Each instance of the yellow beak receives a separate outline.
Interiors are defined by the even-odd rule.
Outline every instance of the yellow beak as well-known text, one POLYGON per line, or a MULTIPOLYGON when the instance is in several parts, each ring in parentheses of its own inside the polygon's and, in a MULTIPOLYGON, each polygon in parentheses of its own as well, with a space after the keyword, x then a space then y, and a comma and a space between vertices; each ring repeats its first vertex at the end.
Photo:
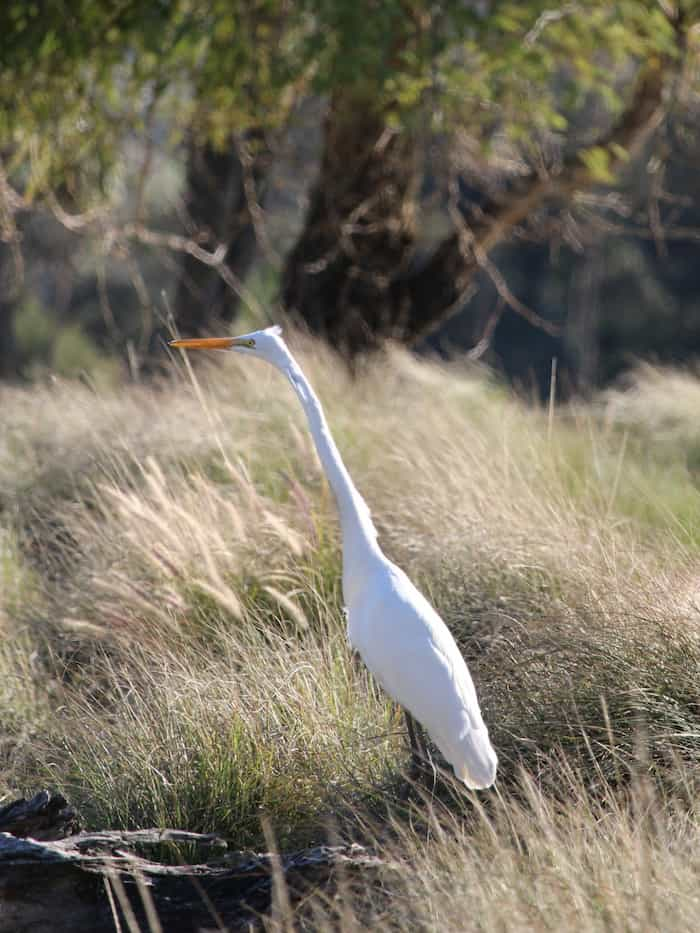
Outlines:
POLYGON ((169 346, 174 348, 187 349, 198 349, 221 350, 229 349, 235 345, 235 338, 223 337, 219 338, 207 338, 175 339, 169 341, 169 346))

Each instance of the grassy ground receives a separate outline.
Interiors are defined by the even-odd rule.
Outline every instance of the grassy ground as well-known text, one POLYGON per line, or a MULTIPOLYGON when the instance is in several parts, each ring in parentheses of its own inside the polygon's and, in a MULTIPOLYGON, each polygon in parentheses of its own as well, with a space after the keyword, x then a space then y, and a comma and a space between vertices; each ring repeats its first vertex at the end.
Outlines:
MULTIPOLYGON (((386 877, 363 886, 354 882, 340 901, 319 896, 304 903, 296 920, 310 928, 522 930, 692 930, 700 913, 698 791, 700 768, 700 380, 690 373, 641 370, 629 383, 586 406, 547 413, 530 409, 481 373, 417 362, 398 352, 376 363, 354 384, 318 349, 302 345, 299 352, 323 402, 350 471, 369 502, 386 551, 414 577, 441 611, 469 660, 501 763, 498 789, 478 796, 456 792, 406 805, 400 780, 407 759, 402 720, 347 648, 339 582, 340 559, 336 516, 296 399, 282 377, 261 363, 227 356, 192 376, 178 357, 170 383, 100 392, 79 384, 0 390, 0 797, 48 784, 64 791, 92 826, 168 825, 226 833, 235 847, 265 846, 260 817, 267 816, 280 847, 298 846, 337 833, 373 844, 386 859, 386 877)), ((274 926, 292 922, 282 898, 274 926)))

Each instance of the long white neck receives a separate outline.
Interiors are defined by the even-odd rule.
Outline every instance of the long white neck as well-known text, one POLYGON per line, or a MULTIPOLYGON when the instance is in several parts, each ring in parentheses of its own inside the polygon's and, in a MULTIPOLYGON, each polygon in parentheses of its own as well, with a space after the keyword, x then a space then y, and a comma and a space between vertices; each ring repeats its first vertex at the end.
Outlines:
POLYGON ((335 497, 339 511, 343 537, 344 564, 380 553, 376 541, 377 533, 372 521, 369 508, 352 481, 333 439, 321 405, 312 388, 299 366, 290 354, 286 373, 305 411, 318 454, 335 497))

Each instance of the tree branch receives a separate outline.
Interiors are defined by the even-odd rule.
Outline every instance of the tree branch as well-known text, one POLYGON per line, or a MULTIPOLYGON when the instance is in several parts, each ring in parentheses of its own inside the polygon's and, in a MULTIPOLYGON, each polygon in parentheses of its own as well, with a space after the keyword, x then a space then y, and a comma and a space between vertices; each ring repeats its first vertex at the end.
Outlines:
MULTIPOLYGON (((74 233, 93 233, 102 238, 106 253, 116 249, 128 250, 129 243, 136 242, 158 249, 191 255, 204 265, 214 270, 231 290, 256 314, 264 318, 263 310, 256 298, 245 286, 230 268, 227 262, 228 246, 224 243, 217 243, 213 249, 207 249, 194 238, 152 229, 138 221, 119 224, 112 222, 105 207, 98 207, 79 214, 73 214, 65 210, 54 194, 48 194, 43 205, 62 226, 74 233)), ((16 238, 2 231, 14 230, 13 221, 15 214, 37 208, 12 187, 0 165, 0 240, 9 239, 13 245, 16 238)), ((21 254, 18 250, 18 257, 21 264, 21 254)))
MULTIPOLYGON (((115 918, 124 928, 156 929, 155 920, 171 933, 185 933, 202 928, 240 929, 271 908, 274 876, 285 886, 291 906, 319 885, 332 891, 336 873, 374 873, 390 864, 359 845, 323 845, 287 854, 230 851, 225 840, 214 834, 205 835, 177 830, 148 829, 133 831, 105 831, 75 834, 52 842, 0 833, 0 933, 18 933, 49 929, 54 933, 107 933, 115 930, 115 918), (196 861, 185 864, 184 853, 196 861)), ((48 822, 56 815, 49 812, 52 802, 66 812, 66 801, 43 791, 29 801, 15 801, 0 811, 22 833, 33 824, 48 822)))
MULTIPOLYGON (((407 296, 399 300, 410 302, 413 312, 403 337, 410 343, 418 342, 440 327, 463 307, 464 297, 478 269, 485 267, 484 258, 547 200, 554 197, 572 198, 576 190, 596 183, 590 170, 582 161, 580 151, 567 156, 556 174, 532 174, 519 178, 504 200, 492 199, 482 206, 477 217, 469 223, 464 217, 455 231, 443 241, 423 268, 400 284, 407 296)), ((609 152, 608 170, 612 173, 617 172, 658 127, 664 115, 663 96, 665 81, 665 70, 663 62, 655 61, 648 64, 640 74, 632 100, 620 118, 595 145, 609 152)), ((523 313, 524 308, 502 289, 502 282, 498 292, 517 313, 523 313)))

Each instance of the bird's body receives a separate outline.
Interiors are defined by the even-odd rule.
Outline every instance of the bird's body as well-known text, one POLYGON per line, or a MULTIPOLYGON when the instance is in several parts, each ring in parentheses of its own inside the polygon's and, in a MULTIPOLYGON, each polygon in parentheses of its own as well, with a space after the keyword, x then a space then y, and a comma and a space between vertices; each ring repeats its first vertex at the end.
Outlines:
POLYGON ((470 789, 486 788, 496 780, 497 759, 482 717, 471 675, 452 635, 440 616, 404 573, 385 556, 377 542, 377 535, 366 503, 354 485, 336 447, 318 399, 280 335, 280 328, 270 328, 240 337, 171 342, 175 346, 198 348, 237 349, 267 360, 287 375, 305 410, 316 447, 338 505, 343 536, 343 593, 348 615, 348 639, 384 690, 424 727, 457 775, 470 789))
POLYGON ((365 580, 367 584, 347 603, 349 640, 385 691, 423 725, 460 780, 475 789, 488 787, 494 782, 497 762, 481 714, 473 682, 466 664, 448 628, 435 610, 400 568, 381 555, 365 580))

